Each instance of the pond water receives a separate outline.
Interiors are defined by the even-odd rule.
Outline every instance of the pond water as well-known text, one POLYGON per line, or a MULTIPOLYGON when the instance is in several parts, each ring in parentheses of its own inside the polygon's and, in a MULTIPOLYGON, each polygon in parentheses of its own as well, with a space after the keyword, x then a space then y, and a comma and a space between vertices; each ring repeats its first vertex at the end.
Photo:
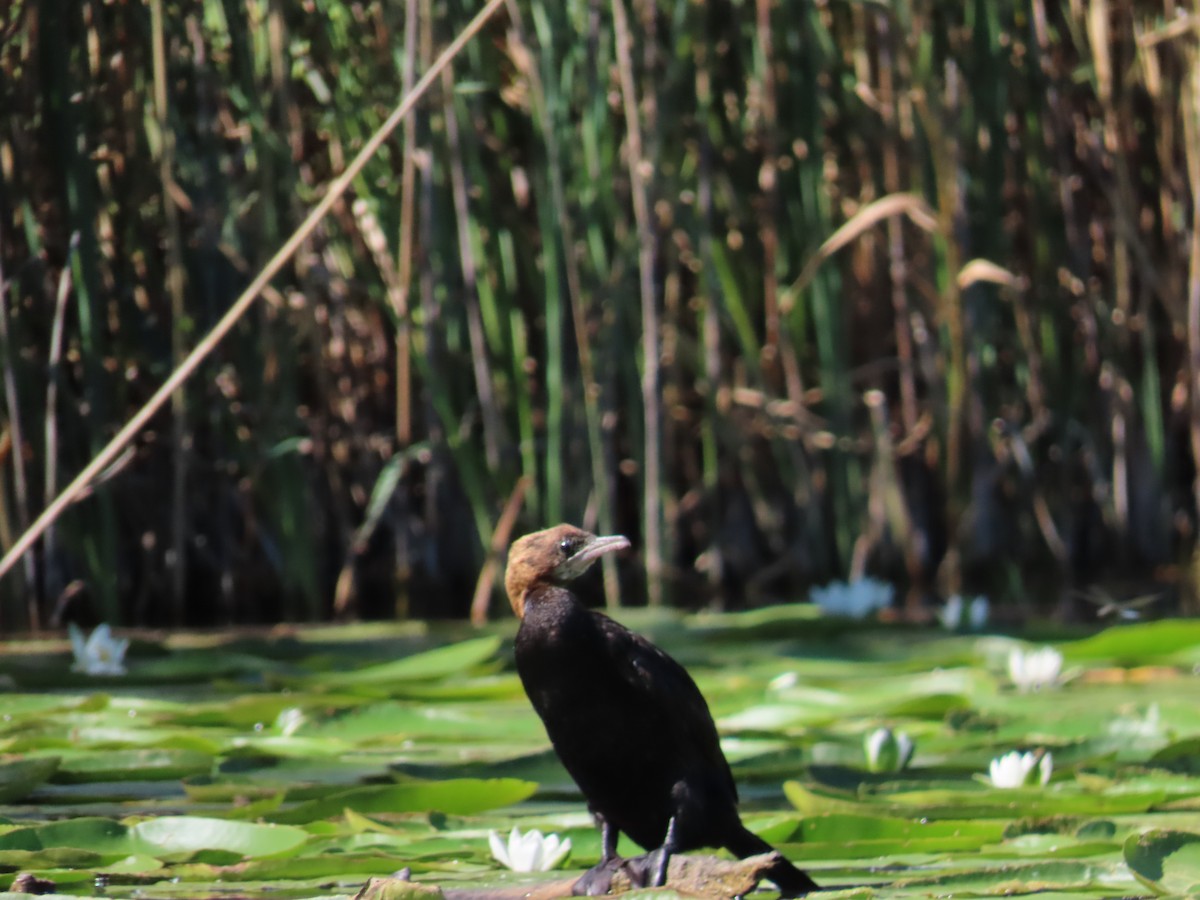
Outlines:
MULTIPOLYGON (((74 674, 66 643, 5 644, 0 665, 0 890, 27 872, 66 894, 117 897, 352 897, 368 879, 408 869, 415 883, 449 889, 506 887, 570 876, 596 861, 600 843, 573 785, 553 755, 511 666, 511 622, 483 632, 447 627, 366 625, 133 641, 125 660, 126 675, 74 674), (507 836, 512 826, 569 836, 573 850, 559 873, 509 873, 490 854, 488 832, 507 836)), ((719 721, 748 824, 839 896, 926 897, 1012 895, 1099 897, 1194 893, 1200 877, 1200 622, 1143 622, 1053 644, 1063 657, 1062 670, 1035 688, 1013 685, 1008 666, 1013 652, 1043 645, 1000 635, 965 635, 817 618, 807 606, 721 616, 623 615, 691 670, 719 721), (863 744, 883 726, 915 745, 907 768, 895 752, 869 766, 863 744), (1013 750, 1031 770, 1024 786, 1000 789, 987 780, 992 761, 1013 750)))

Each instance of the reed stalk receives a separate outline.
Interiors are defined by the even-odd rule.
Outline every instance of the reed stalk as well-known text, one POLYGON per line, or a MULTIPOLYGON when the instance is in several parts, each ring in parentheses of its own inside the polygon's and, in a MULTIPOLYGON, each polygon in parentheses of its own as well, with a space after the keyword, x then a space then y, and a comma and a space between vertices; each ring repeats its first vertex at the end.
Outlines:
MULTIPOLYGON (((0 351, 3 355, 3 377, 7 422, 5 436, 11 449, 8 455, 12 461, 13 502, 15 506, 15 521, 22 532, 28 530, 30 500, 24 453, 24 441, 22 425, 22 409, 18 387, 15 347, 10 332, 10 313, 8 284, 4 276, 3 260, 0 260, 0 351)), ((31 556, 23 561, 24 582, 22 587, 27 599, 25 612, 30 630, 37 632, 41 626, 38 600, 38 582, 36 562, 31 556)), ((0 246, 4 243, 3 223, 0 223, 0 246)))
POLYGON ((623 0, 611 0, 617 62, 626 132, 626 158, 638 245, 638 278, 641 312, 641 393, 643 412, 644 443, 642 460, 643 552, 646 568, 647 596, 651 606, 660 605, 664 602, 661 511, 660 440, 661 416, 659 358, 659 315, 654 281, 655 239, 651 229, 649 191, 646 174, 647 161, 642 151, 642 131, 632 61, 632 37, 623 0))
MULTIPOLYGON (((186 355, 185 343, 188 330, 180 227, 174 177, 175 155, 175 136, 169 118, 166 60, 166 41, 162 0, 150 0, 154 119, 157 130, 159 175, 166 235, 166 291, 170 299, 171 319, 171 357, 173 367, 178 367, 186 355)), ((171 620, 179 626, 185 621, 187 556, 188 486, 188 459, 190 443, 186 392, 182 384, 171 396, 172 427, 171 434, 172 465, 170 544, 167 556, 167 566, 170 576, 171 620)))
POLYGON ((473 38, 504 1, 488 0, 473 19, 430 65, 409 94, 405 96, 340 175, 332 181, 321 200, 311 210, 300 225, 264 266, 210 332, 196 346, 151 397, 92 459, 22 535, 0 561, 0 577, 7 573, 44 531, 79 494, 107 467, 113 462, 147 422, 169 399, 177 388, 185 382, 252 305, 269 281, 308 237, 381 145, 464 45, 473 38))
MULTIPOLYGON (((207 0, 176 15, 156 0, 145 25, 132 5, 23 0, 0 13, 0 164, 6 430, 0 536, 15 534, 45 494, 50 519, 90 491, 96 499, 57 521, 41 556, 23 554, 37 536, 11 541, 45 605, 65 578, 81 585, 64 608, 115 621, 311 618, 336 614, 464 614, 488 609, 501 537, 564 520, 630 535, 642 556, 606 561, 605 602, 734 605, 803 598, 809 585, 858 571, 888 577, 907 590, 906 614, 919 619, 939 584, 1051 608, 1082 575, 1167 580, 1197 536, 1200 364, 1196 261, 1195 18, 1111 1, 912 0, 884 5, 508 0, 487 3, 487 39, 464 45, 432 102, 388 119, 397 93, 418 94, 438 43, 477 15, 476 0, 373 5, 207 0), (214 377, 185 383, 206 354, 214 377), (186 355, 192 332, 218 329, 186 355), (53 497, 65 472, 84 476, 53 497)), ((5 628, 30 619, 25 582, 4 585, 5 628)))

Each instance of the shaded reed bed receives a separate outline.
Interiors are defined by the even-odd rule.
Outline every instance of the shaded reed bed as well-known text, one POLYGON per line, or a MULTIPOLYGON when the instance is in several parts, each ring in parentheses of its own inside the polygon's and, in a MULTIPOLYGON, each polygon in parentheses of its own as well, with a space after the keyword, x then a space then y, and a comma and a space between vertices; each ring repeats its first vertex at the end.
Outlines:
MULTIPOLYGON (((486 611, 495 556, 510 534, 564 519, 632 537, 638 553, 604 575, 606 602, 738 606, 801 598, 809 585, 866 572, 895 581, 909 615, 953 591, 986 592, 1017 616, 1041 608, 1078 616, 1075 590, 1094 582, 1165 587, 1191 609, 1200 421, 1200 72, 1197 12, 1177 2, 722 2, 511 2, 464 51, 236 329, 137 440, 0 585, 0 630, 85 619, 153 625, 320 619, 332 615, 459 616, 486 611)), ((15 0, 0 13, 0 343, 4 359, 0 545, 7 546, 161 383, 276 249, 476 7, 454 1, 354 2, 15 0)))

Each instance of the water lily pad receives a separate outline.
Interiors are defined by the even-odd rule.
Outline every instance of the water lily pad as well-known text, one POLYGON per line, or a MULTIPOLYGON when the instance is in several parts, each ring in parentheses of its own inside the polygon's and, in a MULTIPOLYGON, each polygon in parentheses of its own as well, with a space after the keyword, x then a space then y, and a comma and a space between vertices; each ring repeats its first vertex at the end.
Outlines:
POLYGON ((161 748, 126 750, 99 750, 91 752, 65 753, 52 779, 57 783, 73 784, 91 782, 174 780, 211 771, 214 761, 209 755, 194 750, 161 748))
POLYGON ((258 756, 268 755, 301 759, 327 757, 337 757, 349 751, 351 747, 341 740, 307 735, 256 734, 252 736, 234 738, 229 744, 229 755, 246 754, 258 756))
POLYGON ((0 761, 0 803, 10 803, 25 797, 54 774, 60 764, 60 758, 56 756, 43 756, 45 757, 24 759, 20 758, 0 761))
POLYGON ((1151 756, 1150 762, 1168 767, 1174 770, 1195 773, 1200 773, 1200 738, 1190 737, 1170 744, 1161 748, 1151 756))
POLYGON ((1162 829, 1152 829, 1141 834, 1131 835, 1124 844, 1124 858, 1130 869, 1140 881, 1158 892, 1189 896, 1200 894, 1200 834, 1195 833, 1162 829))
POLYGON ((262 824, 192 816, 163 816, 136 823, 130 833, 158 851, 173 852, 187 852, 199 850, 223 850, 245 857, 254 857, 276 855, 295 849, 309 839, 308 834, 301 829, 284 825, 262 824))
MULTIPOLYGON (((381 871, 392 872, 406 867, 415 873, 443 870, 455 864, 460 870, 464 868, 462 848, 456 857, 446 855, 442 861, 425 862, 406 850, 399 852, 334 852, 311 856, 307 851, 302 855, 264 858, 228 865, 221 865, 190 862, 173 866, 171 871, 190 880, 235 880, 239 882, 276 882, 280 880, 309 879, 330 879, 360 880, 381 871)), ((472 868, 480 872, 490 867, 481 859, 472 868)))
POLYGON ((1060 646, 1065 658, 1071 661, 1108 661, 1131 665, 1143 665, 1163 661, 1182 649, 1200 645, 1200 621, 1173 619, 1128 625, 1118 628, 1111 628, 1091 637, 1060 646))
POLYGON ((1131 884, 1131 880, 1123 877, 1118 863, 1062 861, 1041 862, 975 867, 969 870, 900 880, 900 886, 946 889, 991 895, 1008 895, 1041 894, 1045 892, 1093 887, 1104 887, 1109 889, 1118 884, 1131 884))
POLYGON ((159 871, 164 868, 164 863, 155 857, 148 854, 132 854, 108 865, 95 868, 96 874, 120 875, 141 874, 159 871))
POLYGON ((99 817, 80 817, 41 825, 15 829, 0 835, 0 850, 23 850, 32 851, 56 848, 69 848, 86 851, 106 857, 111 856, 115 859, 132 854, 149 851, 148 845, 131 835, 128 827, 111 819, 99 817))
POLYGON ((348 672, 336 673, 325 673, 311 678, 312 683, 327 685, 374 685, 403 681, 416 681, 442 678, 461 673, 494 657, 501 644, 501 639, 495 635, 466 641, 412 655, 401 659, 348 672))
POLYGON ((87 850, 68 847, 53 847, 40 850, 28 850, 18 849, 0 850, 0 866, 20 870, 31 870, 53 868, 87 868, 101 863, 104 859, 101 854, 87 850))
POLYGON ((365 702, 361 699, 348 695, 335 697, 304 694, 298 695, 272 693, 268 694, 247 694, 215 702, 192 705, 173 712, 169 720, 177 724, 250 727, 268 727, 275 722, 281 711, 290 708, 312 706, 347 706, 365 702))
POLYGON ((104 708, 110 700, 106 694, 97 693, 81 695, 59 694, 6 694, 4 700, 4 722, 0 732, 7 731, 31 717, 41 718, 52 713, 104 708))
MULTIPOLYGON (((229 681, 201 680, 200 669, 230 645, 217 635, 177 637, 206 645, 154 660, 140 657, 117 693, 6 693, 0 718, 0 747, 20 748, 25 757, 0 761, 0 783, 14 762, 45 766, 61 756, 65 777, 44 781, 0 823, 0 866, 58 879, 59 889, 85 893, 97 872, 111 876, 114 897, 138 888, 169 898, 350 896, 367 877, 410 867, 414 878, 457 890, 514 890, 538 883, 499 869, 489 855, 487 832, 536 829, 572 839, 574 867, 587 867, 600 856, 600 840, 578 791, 556 758, 495 635, 427 650, 437 640, 423 627, 403 634, 312 629, 281 648, 275 640, 241 641, 229 681), (123 756, 158 751, 198 753, 197 772, 181 782, 171 766, 189 758, 123 756), (144 664, 184 661, 158 683, 129 689, 144 664)), ((716 616, 632 615, 688 665, 719 718, 749 827, 808 869, 831 896, 976 896, 1034 892, 1048 900, 1084 900, 1192 889, 1190 843, 1162 856, 1153 884, 1135 879, 1125 839, 1154 830, 1200 835, 1200 682, 1179 666, 1187 647, 1156 661, 1127 661, 1099 640, 1073 659, 1078 677, 1055 690, 1018 695, 999 674, 1012 639, 944 637, 938 633, 877 627, 813 639, 801 618, 754 612, 739 622, 716 616), (1000 791, 978 780, 998 754, 1041 748, 1053 752, 1055 776, 1048 787, 1000 791), (865 772, 863 736, 880 727, 905 730, 918 744, 913 766, 895 774, 865 772), (1103 667, 1091 666, 1085 655, 1104 652, 1103 667), (981 645, 996 651, 981 665, 981 645)), ((623 854, 642 852, 623 837, 623 854)), ((24 783, 17 767, 7 783, 24 783)))
POLYGON ((304 733, 312 737, 357 743, 396 742, 416 737, 431 740, 465 739, 478 741, 519 738, 540 738, 544 733, 540 722, 524 697, 512 704, 496 702, 486 703, 418 704, 384 701, 360 707, 305 728, 304 733))
POLYGON ((174 653, 169 656, 139 662, 131 668, 127 679, 141 683, 178 683, 197 682, 212 683, 215 679, 248 676, 259 679, 269 674, 288 676, 297 674, 293 666, 263 657, 223 649, 219 652, 209 651, 189 651, 174 653))
POLYGON ((798 834, 803 841, 823 841, 832 843, 885 838, 896 840, 919 838, 931 840, 944 837, 953 838, 969 837, 977 842, 978 846, 997 841, 1004 836, 1005 823, 988 820, 943 820, 939 821, 845 814, 827 814, 800 819, 798 834))
POLYGON ((1126 791, 1098 794, 1089 792, 1072 785, 1062 785, 1058 790, 1030 788, 1007 790, 995 789, 979 784, 956 790, 942 789, 914 790, 863 797, 853 797, 831 789, 791 781, 784 784, 784 793, 797 809, 807 815, 830 813, 897 816, 918 815, 927 819, 993 818, 1001 819, 1068 814, 1101 815, 1146 811, 1162 801, 1167 793, 1162 790, 1126 791))
POLYGON ((271 815, 272 822, 303 823, 339 815, 347 808, 360 813, 396 813, 438 811, 451 814, 466 815, 513 804, 532 796, 537 787, 536 783, 512 779, 457 779, 437 782, 412 782, 396 785, 364 787, 336 793, 323 799, 309 801, 271 815))

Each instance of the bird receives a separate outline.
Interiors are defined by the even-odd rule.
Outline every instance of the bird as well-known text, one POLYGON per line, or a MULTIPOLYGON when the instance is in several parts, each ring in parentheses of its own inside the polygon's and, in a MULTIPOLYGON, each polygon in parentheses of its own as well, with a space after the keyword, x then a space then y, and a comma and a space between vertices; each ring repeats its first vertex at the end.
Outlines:
POLYGON ((615 867, 623 864, 615 851, 620 832, 648 851, 633 867, 634 876, 659 887, 664 884, 671 855, 703 847, 722 847, 741 858, 772 852, 776 855, 765 875, 788 897, 800 897, 819 886, 743 825, 737 810, 737 789, 706 700, 686 669, 657 646, 602 613, 587 607, 568 586, 606 554, 628 549, 630 541, 622 535, 598 536, 571 525, 564 524, 520 537, 511 546, 505 574, 505 589, 520 623, 514 641, 515 668, 561 762, 580 789, 601 832, 602 855, 599 863, 576 882, 574 893, 605 893, 615 867))

